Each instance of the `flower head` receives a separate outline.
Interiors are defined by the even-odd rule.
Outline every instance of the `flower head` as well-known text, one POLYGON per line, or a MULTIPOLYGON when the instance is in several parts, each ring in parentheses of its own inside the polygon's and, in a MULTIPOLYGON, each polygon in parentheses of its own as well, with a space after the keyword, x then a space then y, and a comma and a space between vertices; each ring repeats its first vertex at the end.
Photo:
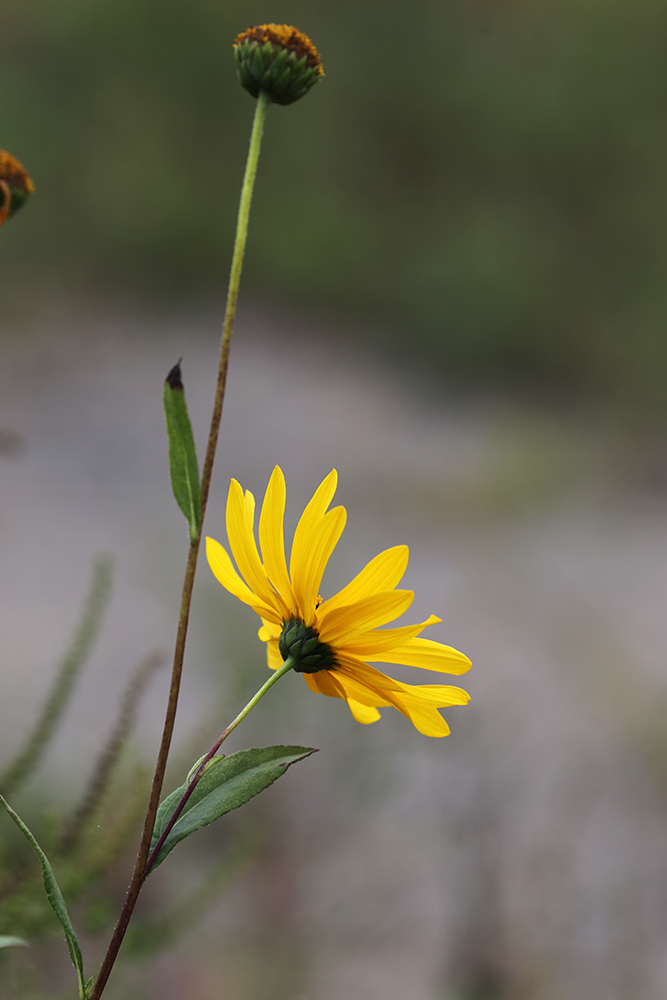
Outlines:
POLYGON ((34 190, 33 182, 22 164, 6 151, 0 149, 0 224, 13 215, 23 204, 34 190))
POLYGON ((378 628, 396 619, 410 606, 414 593, 396 589, 408 565, 408 546, 397 546, 380 553, 339 593, 323 601, 318 595, 324 569, 344 529, 347 514, 343 506, 328 510, 338 482, 335 470, 323 481, 304 510, 295 531, 288 572, 284 546, 283 525, 286 494, 284 475, 278 466, 269 480, 259 520, 260 557, 254 534, 254 496, 232 479, 227 502, 227 532, 231 552, 241 575, 235 571, 230 556, 217 541, 207 538, 207 558, 215 577, 229 591, 252 608, 263 620, 258 636, 267 644, 268 667, 276 670, 290 656, 312 691, 345 700, 356 720, 367 725, 381 718, 377 708, 393 706, 405 715, 422 734, 445 737, 450 731, 438 708, 467 702, 470 696, 460 688, 442 685, 409 685, 382 674, 371 663, 402 664, 432 671, 459 674, 469 669, 470 661, 461 653, 441 643, 418 637, 424 628, 442 620, 434 616, 417 625, 386 629, 378 628))
POLYGON ((266 24, 250 28, 238 35, 234 43, 234 51, 242 86, 257 98, 260 91, 268 92, 272 102, 284 105, 292 103, 304 96, 324 73, 318 51, 307 36, 290 25, 266 24))

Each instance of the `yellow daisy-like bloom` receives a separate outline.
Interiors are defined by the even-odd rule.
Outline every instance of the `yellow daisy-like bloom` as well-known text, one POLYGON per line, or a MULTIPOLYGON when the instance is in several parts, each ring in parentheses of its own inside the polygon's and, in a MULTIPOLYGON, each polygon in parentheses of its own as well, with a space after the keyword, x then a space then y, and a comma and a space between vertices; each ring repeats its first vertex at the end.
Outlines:
POLYGON ((286 490, 283 472, 276 466, 269 481, 259 520, 260 557, 254 534, 255 499, 232 479, 228 496, 226 522, 230 549, 241 575, 237 573, 226 550, 215 540, 207 537, 207 556, 211 569, 222 586, 253 609, 263 620, 258 636, 267 644, 268 666, 275 671, 289 657, 312 691, 345 700, 356 720, 366 725, 381 718, 377 708, 392 706, 401 712, 425 735, 443 737, 451 731, 437 709, 467 702, 470 696, 461 688, 442 685, 409 685, 387 676, 370 664, 377 662, 404 665, 458 675, 470 669, 469 658, 451 647, 418 636, 425 627, 442 621, 434 615, 418 625, 381 629, 408 609, 414 597, 413 591, 396 589, 408 566, 408 546, 397 546, 380 553, 339 593, 324 601, 318 596, 324 569, 344 529, 347 511, 341 506, 328 510, 338 483, 335 469, 325 478, 304 510, 295 531, 288 572, 283 531, 286 490))

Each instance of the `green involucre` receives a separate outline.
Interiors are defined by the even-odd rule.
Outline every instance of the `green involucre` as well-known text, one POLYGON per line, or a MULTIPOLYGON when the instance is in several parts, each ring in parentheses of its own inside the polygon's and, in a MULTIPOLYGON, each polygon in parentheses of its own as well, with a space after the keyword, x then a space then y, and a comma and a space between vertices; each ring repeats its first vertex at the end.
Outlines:
POLYGON ((320 641, 317 629, 307 626, 301 619, 293 617, 285 622, 278 641, 279 650, 285 662, 289 656, 293 662, 293 669, 298 672, 305 673, 315 673, 321 670, 332 669, 335 665, 335 654, 332 648, 326 643, 320 641))

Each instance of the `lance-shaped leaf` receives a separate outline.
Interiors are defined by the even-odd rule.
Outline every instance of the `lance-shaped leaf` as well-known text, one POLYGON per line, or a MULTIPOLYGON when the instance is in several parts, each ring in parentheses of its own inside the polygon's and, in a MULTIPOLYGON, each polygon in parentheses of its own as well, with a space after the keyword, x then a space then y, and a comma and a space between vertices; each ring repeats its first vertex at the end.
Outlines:
POLYGON ((63 929, 70 957, 77 973, 79 985, 79 994, 80 1000, 86 1000, 87 989, 84 977, 82 955, 78 939, 71 922, 65 902, 48 859, 31 832, 15 811, 9 805, 0 794, 0 802, 31 845, 41 864, 44 886, 47 898, 63 929))
POLYGON ((12 947, 30 947, 29 942, 19 937, 14 936, 0 935, 0 949, 12 947))
POLYGON ((197 537, 201 520, 201 508, 198 465, 192 429, 185 400, 180 364, 179 361, 170 371, 165 381, 163 396, 169 447, 170 475, 174 496, 189 524, 190 538, 194 541, 197 537))
MULTIPOLYGON (((293 746, 274 746, 240 751, 227 757, 213 758, 164 842, 152 866, 152 872, 181 840, 227 813, 239 807, 268 787, 287 770, 290 765, 307 757, 317 751, 312 748, 293 746)), ((169 795, 161 804, 157 814, 151 849, 156 845, 187 788, 187 782, 169 795)))

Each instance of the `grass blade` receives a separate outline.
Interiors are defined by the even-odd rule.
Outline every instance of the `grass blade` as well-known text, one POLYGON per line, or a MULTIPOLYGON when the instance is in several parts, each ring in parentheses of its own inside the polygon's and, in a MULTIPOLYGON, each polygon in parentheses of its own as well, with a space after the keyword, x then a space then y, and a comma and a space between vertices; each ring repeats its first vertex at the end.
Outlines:
POLYGON ((0 802, 32 847, 40 862, 46 896, 64 931, 69 954, 78 976, 80 1000, 86 1000, 87 992, 84 976, 82 955, 78 939, 71 922, 64 899, 48 859, 31 832, 15 811, 11 808, 2 795, 0 795, 0 802))

